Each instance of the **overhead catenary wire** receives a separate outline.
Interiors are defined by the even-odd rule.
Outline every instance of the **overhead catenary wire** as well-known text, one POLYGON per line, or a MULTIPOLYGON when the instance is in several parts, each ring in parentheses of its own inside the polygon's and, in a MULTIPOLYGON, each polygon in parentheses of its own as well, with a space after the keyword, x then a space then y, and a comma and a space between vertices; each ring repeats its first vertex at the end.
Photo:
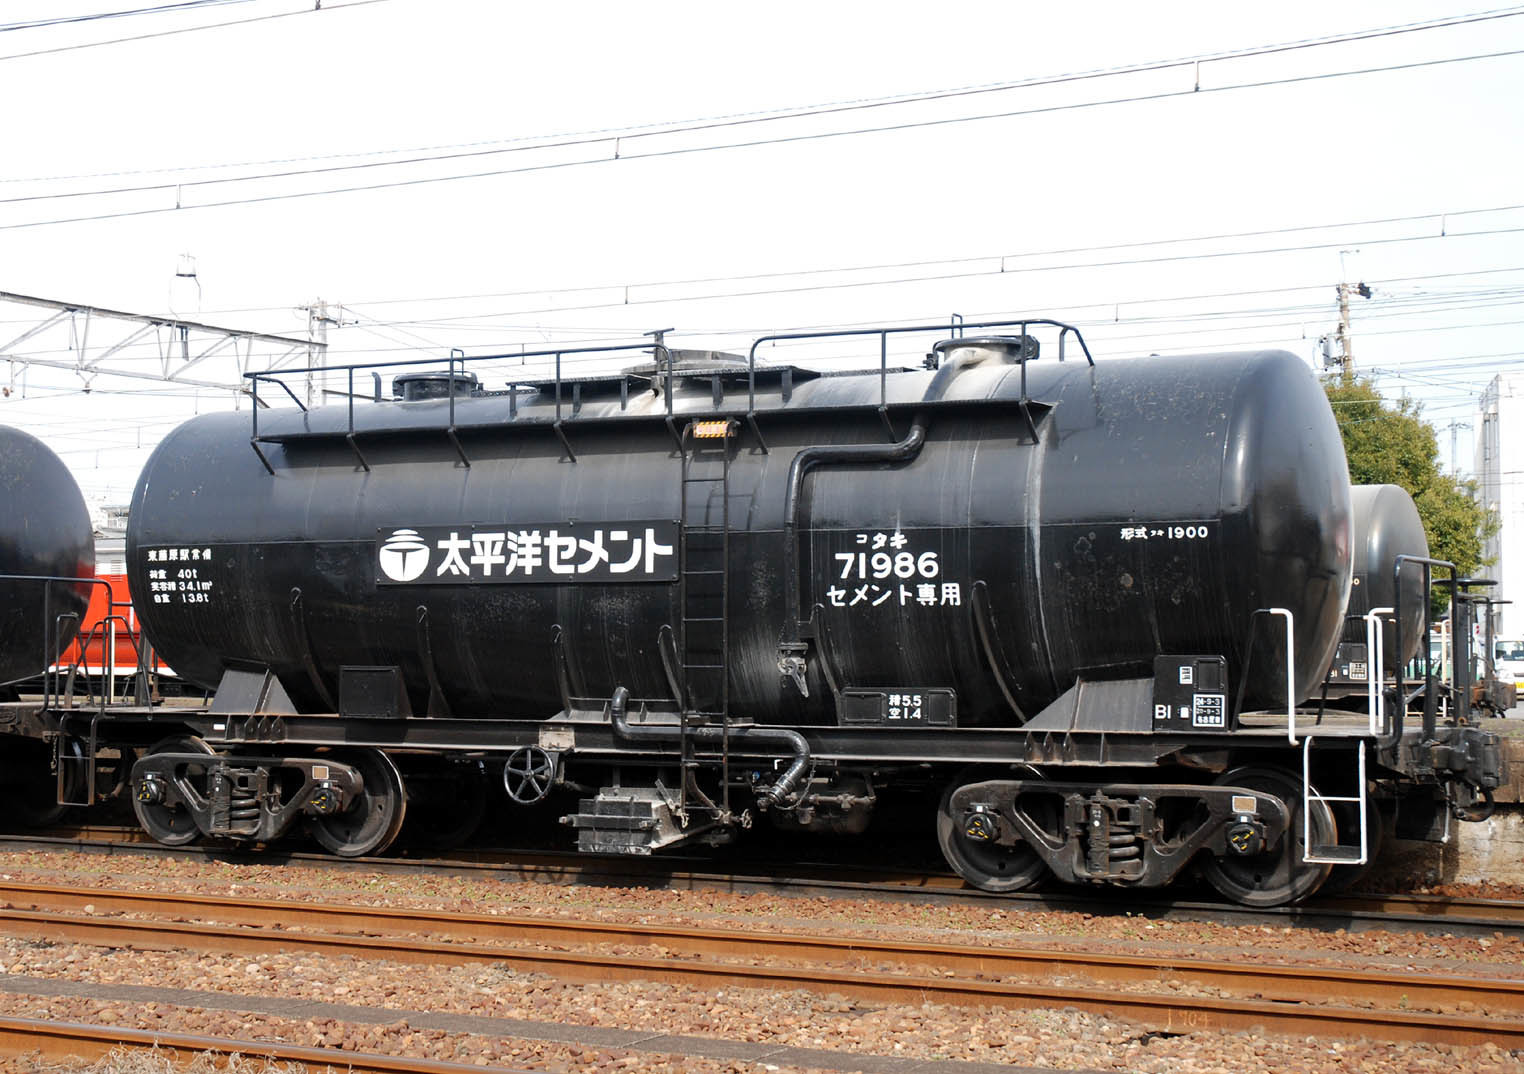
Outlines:
MULTIPOLYGON (((662 135, 685 134, 728 127, 853 112, 1155 72, 1258 57, 1524 16, 1524 5, 1490 10, 1241 48, 1007 81, 802 105, 599 129, 405 149, 367 151, 270 160, 185 166, 112 173, 2 180, 8 182, 49 181, 102 177, 108 175, 176 173, 406 153, 432 155, 393 161, 383 161, 315 171, 388 166, 539 149, 575 146, 617 138, 625 140, 662 135), (457 154, 452 150, 473 150, 486 144, 504 147, 457 154)), ((222 182, 310 173, 288 172, 215 181, 222 182)), ((181 184, 166 184, 126 190, 158 190, 181 184)))
MULTIPOLYGON (((1211 87, 1205 86, 1092 101, 1066 103, 994 113, 936 118, 845 130, 819 131, 732 142, 609 155, 463 173, 408 178, 365 184, 283 192, 206 202, 185 202, 180 195, 186 187, 247 180, 237 178, 200 180, 195 183, 165 184, 157 189, 175 189, 176 204, 3 224, 0 231, 148 216, 166 213, 272 203, 305 198, 408 188, 430 184, 563 170, 570 168, 689 156, 703 153, 802 143, 872 134, 893 133, 959 124, 1164 100, 1249 89, 1258 89, 1338 78, 1410 70, 1524 55, 1524 48, 1337 71, 1322 72, 1211 87)), ((249 176, 248 180, 280 178, 288 175, 249 176)), ((350 6, 382 0, 354 0, 350 6)), ((591 140, 587 145, 610 140, 606 138, 591 140)))
POLYGON ((0 62, 52 55, 111 45, 137 42, 215 29, 246 25, 317 13, 338 11, 388 2, 390 0, 349 0, 341 3, 330 3, 325 9, 319 2, 295 11, 280 12, 215 23, 201 24, 97 41, 77 43, 9 54, 0 55, 0 62))
MULTIPOLYGON (((853 280, 786 287, 739 289, 715 293, 702 292, 645 298, 624 296, 617 300, 553 306, 540 306, 494 311, 493 316, 519 316, 588 311, 614 308, 714 301, 728 299, 804 293, 1024 274, 1062 272, 1310 252, 1336 250, 1352 242, 1369 247, 1409 243, 1491 237, 1524 233, 1524 226, 1439 234, 1349 238, 1336 241, 1275 247, 1124 258, 1078 263, 1056 263, 1033 265, 993 265, 986 268, 868 280, 853 280)), ((449 318, 434 318, 430 323, 438 325, 449 318)), ((599 290, 618 291, 617 285, 599 290)), ((551 290, 527 294, 559 293, 551 290)))
POLYGON ((174 2, 132 9, 123 9, 74 15, 59 16, 8 23, 0 23, 0 33, 12 32, 140 16, 183 11, 191 9, 224 6, 254 2, 258 0, 178 0, 174 2))
MULTIPOLYGON (((1100 299, 1090 302, 1063 302, 1058 304, 1067 309, 1129 307, 1224 298, 1233 298, 1333 289, 1339 280, 1316 283, 1181 295, 1157 295, 1100 299)), ((356 303, 346 303, 346 308, 471 301, 488 298, 517 297, 550 293, 567 293, 573 290, 615 290, 660 285, 656 283, 612 283, 573 288, 551 287, 531 291, 489 292, 466 294, 361 299, 356 303)), ((1524 264, 1489 268, 1382 278, 1379 283, 1385 288, 1400 284, 1420 284, 1425 282, 1524 272, 1524 264)), ((276 306, 240 306, 215 308, 201 311, 203 316, 279 312, 292 308, 285 304, 276 306)), ((837 271, 854 271, 858 269, 808 269, 788 270, 768 275, 795 277, 837 271)), ((814 328, 850 326, 861 327, 865 324, 791 325, 803 331, 814 328)), ((724 282, 745 277, 726 276, 695 279, 691 282, 724 282)), ((938 262, 989 260, 1000 255, 944 259, 938 262)), ((858 267, 863 269, 903 267, 904 262, 858 267)), ((427 324, 432 322, 425 319, 417 321, 396 321, 400 324, 427 324)), ((28 321, 0 320, 0 324, 32 323, 28 321)), ((1419 218, 1434 218, 1444 214, 1428 214, 1419 218)), ((1504 211, 1497 210, 1470 210, 1476 212, 1504 211)), ((1332 228, 1343 225, 1321 225, 1332 228)), ((1173 240, 1156 240, 1161 243, 1173 240)))
MULTIPOLYGON (((545 293, 572 294, 611 290, 757 281, 839 273, 883 271, 1035 257, 1048 257, 1277 236, 1345 228, 1434 221, 1442 226, 1450 219, 1524 210, 1524 202, 1496 206, 1439 211, 1303 225, 1204 234, 1174 238, 1163 238, 1017 252, 996 252, 949 257, 739 274, 619 282, 597 285, 552 286, 535 289, 456 296, 407 297, 363 300, 360 304, 368 306, 450 301, 458 299, 526 297, 545 293)), ((1095 262, 1070 266, 1078 268, 1098 267, 1109 262, 1095 262)), ((1411 280, 1438 279, 1446 276, 1420 276, 1411 280)), ((1524 267, 1484 271, 1524 271, 1524 267)), ((235 309, 214 312, 249 312, 235 309)))
MULTIPOLYGON (((1091 319, 1069 317, 1085 327, 1088 335, 1101 328, 1103 343, 1115 344, 1168 338, 1180 334, 1183 325, 1195 322, 1227 321, 1227 324, 1211 324, 1203 332, 1213 340, 1210 346, 1284 345, 1286 338, 1248 338, 1249 333, 1273 330, 1276 325, 1231 323, 1248 319, 1263 319, 1305 312, 1312 319, 1327 311, 1327 306, 1286 306, 1282 304, 1273 306, 1208 310, 1191 310, 1145 317, 1115 314, 1091 319), (1123 335, 1107 334, 1104 330, 1149 325, 1159 329, 1146 332, 1133 331, 1123 335)), ((1422 293, 1381 297, 1370 307, 1361 307, 1362 320, 1377 321, 1385 317, 1412 317, 1434 312, 1459 312, 1474 308, 1490 308, 1499 302, 1475 301, 1479 289, 1482 294, 1507 297, 1518 289, 1483 286, 1446 293, 1422 293), (1382 309, 1383 304, 1394 308, 1382 309)), ((1112 299, 1084 304, 1096 310, 1116 309, 1118 305, 1157 304, 1248 295, 1273 295, 1309 293, 1331 287, 1330 283, 1212 293, 1208 295, 1157 295, 1116 304, 1112 299)), ((1521 271, 1517 265, 1404 277, 1390 282, 1424 285, 1445 281, 1488 279, 1521 271)), ((1409 368, 1414 375, 1407 378, 1418 384, 1417 367, 1382 367, 1371 369, 1372 373, 1399 381, 1403 379, 1402 368, 1409 368)), ((416 352, 418 348, 409 343, 401 342, 394 346, 372 348, 361 353, 416 352)), ((1461 330, 1476 327, 1475 323, 1422 326, 1431 331, 1461 330)), ((1154 347, 1161 352, 1200 350, 1203 344, 1196 342, 1174 347, 1154 347)), ((942 320, 946 314, 905 315, 907 320, 942 320)), ((616 339, 628 334, 599 331, 598 340, 616 339)), ((355 325, 357 330, 390 326, 383 322, 376 325, 355 325)), ((1397 330, 1385 332, 1367 327, 1367 334, 1397 334, 1397 330)), ((1486 322, 1483 326, 1507 326, 1516 322, 1486 322)), ((985 314, 964 310, 973 319, 982 319, 985 314)), ((97 386, 93 394, 106 395, 111 391, 97 386)), ((503 349, 520 344, 515 341, 502 343, 503 349)), ((996 311, 989 316, 1007 315, 1011 311, 996 311)), ((545 325, 534 325, 532 331, 544 331, 545 325)), ((568 326, 569 330, 586 332, 586 328, 568 326)), ((94 371, 98 375, 109 375, 109 370, 94 371)), ((196 393, 209 401, 217 397, 196 393)), ((163 424, 173 425, 176 421, 170 420, 163 424)), ((356 307, 346 304, 352 313, 356 307)), ((411 322, 398 322, 405 326, 411 322)))
MULTIPOLYGON (((1108 299, 1091 302, 1050 302, 1050 311, 1058 309, 1085 328, 1154 324, 1179 326, 1210 321, 1262 321, 1268 318, 1301 318, 1274 324, 1242 325, 1239 330, 1261 331, 1276 327, 1297 327, 1309 320, 1327 317, 1328 305, 1316 304, 1187 311, 1145 316, 1130 312, 1125 319, 1117 312, 1110 316, 1084 318, 1071 315, 1068 311, 1111 310, 1142 305, 1173 304, 1203 299, 1317 291, 1333 287, 1331 283, 1281 288, 1182 296, 1151 296, 1120 301, 1108 299)), ((1421 294, 1380 298, 1373 306, 1362 308, 1362 321, 1370 322, 1389 317, 1412 317, 1431 312, 1461 312, 1509 305, 1523 292, 1524 288, 1505 288, 1483 293, 1495 296, 1489 301, 1478 301, 1475 291, 1439 296, 1421 294)), ((439 327, 452 322, 447 318, 409 320, 369 318, 362 322, 366 328, 392 328, 439 327)), ((741 337, 756 334, 759 329, 739 326, 720 329, 696 329, 689 332, 726 337, 741 337)), ((1184 329, 1176 327, 1166 331, 1110 336, 1113 340, 1158 338, 1181 334, 1184 329)), ((604 327, 598 330, 597 339, 617 338, 640 330, 604 327)), ((1405 277, 1406 282, 1448 278, 1476 273, 1405 277)), ((980 317, 1012 315, 1010 310, 966 311, 980 317)), ((497 322, 480 326, 483 331, 502 332, 513 328, 497 322)), ((801 327, 823 329, 855 326, 832 322, 801 327)), ((562 326, 555 330, 587 334, 587 326, 562 326)), ((554 327, 538 324, 522 329, 541 333, 554 327)), ((162 355, 155 349, 142 360, 161 360, 162 355)), ((1442 327, 1487 327, 1487 322, 1442 327)), ((1208 334, 1225 329, 1209 327, 1193 331, 1208 334)), ((348 303, 344 308, 354 314, 362 307, 348 303)), ((1513 269, 1491 269, 1482 274, 1517 271, 1513 269)), ((443 346, 437 342, 420 339, 426 346, 443 346)), ((413 344, 401 344, 397 349, 414 350, 413 344)), ((665 301, 690 301, 690 295, 665 301)), ((152 341, 144 341, 142 348, 154 348, 152 341)))
MULTIPOLYGON (((1216 336, 1300 329, 1310 320, 1328 313, 1328 306, 1213 311, 1147 318, 1129 317, 1123 320, 1086 318, 1067 315, 1067 307, 1056 305, 1073 325, 1110 344, 1137 343, 1188 336, 1216 336), (1131 326, 1146 327, 1144 331, 1107 331, 1131 326), (1282 318, 1300 313, 1301 317, 1264 322, 1266 318, 1282 318)), ((1375 309, 1364 313, 1364 322, 1501 308, 1517 304, 1517 299, 1469 305, 1438 304, 1423 308, 1375 309)), ((1524 323, 1515 319, 1363 329, 1363 335, 1382 336, 1516 327, 1524 323)), ((418 352, 418 345, 378 333, 379 329, 405 330, 409 322, 371 322, 361 319, 345 323, 386 340, 387 347, 369 347, 369 352, 418 352)), ((559 340, 557 345, 569 346, 633 337, 633 330, 589 332, 585 327, 566 326, 565 331, 578 333, 574 340, 559 340)), ((692 331, 686 334, 718 339, 750 339, 756 332, 738 329, 692 331)), ((75 352, 69 346, 29 349, 27 356, 68 355, 75 352)), ((161 362, 163 358, 155 349, 145 354, 123 354, 117 361, 161 362)), ((1020 312, 1010 310, 975 312, 975 319, 1020 318, 1020 312)), ((1236 345, 1270 345, 1285 339, 1285 335, 1239 341, 1236 345)), ((849 324, 832 323, 804 327, 823 330, 855 327, 849 324)), ((519 342, 494 344, 486 341, 473 347, 519 346, 519 342)), ((910 321, 936 322, 936 316, 909 317, 910 321)), ((442 351, 446 345, 435 341, 419 341, 442 351)), ((352 312, 357 308, 346 304, 344 310, 352 312)), ((524 331, 542 331, 544 326, 539 326, 524 331)), ((155 345, 145 342, 139 346, 149 348, 155 345)), ((1200 342, 1182 346, 1201 347, 1200 342)))

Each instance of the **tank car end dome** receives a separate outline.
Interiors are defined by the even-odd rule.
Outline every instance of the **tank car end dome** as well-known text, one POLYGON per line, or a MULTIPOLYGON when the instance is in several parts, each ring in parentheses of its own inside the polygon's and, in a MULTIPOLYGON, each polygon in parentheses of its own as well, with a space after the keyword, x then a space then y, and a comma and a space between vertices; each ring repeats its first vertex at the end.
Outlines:
MULTIPOLYGON (((1397 608, 1398 584, 1395 571, 1398 556, 1428 558, 1429 550, 1425 530, 1414 501, 1404 488, 1391 484, 1353 486, 1352 492, 1354 585, 1350 596, 1348 615, 1362 615, 1376 608, 1397 608)), ((1404 650, 1399 661, 1393 652, 1394 632, 1388 627, 1387 670, 1389 674, 1416 655, 1424 617, 1422 571, 1415 564, 1403 570, 1401 584, 1404 650)), ((1345 640, 1366 641, 1365 626, 1359 623, 1347 623, 1345 640)))
POLYGON ((68 613, 82 615, 88 603, 88 585, 42 582, 39 578, 83 578, 94 576, 93 530, 84 499, 74 479, 60 459, 38 439, 13 427, 0 426, 0 577, 0 610, 0 684, 41 674, 74 638, 79 619, 66 617, 58 629, 51 625, 68 613))

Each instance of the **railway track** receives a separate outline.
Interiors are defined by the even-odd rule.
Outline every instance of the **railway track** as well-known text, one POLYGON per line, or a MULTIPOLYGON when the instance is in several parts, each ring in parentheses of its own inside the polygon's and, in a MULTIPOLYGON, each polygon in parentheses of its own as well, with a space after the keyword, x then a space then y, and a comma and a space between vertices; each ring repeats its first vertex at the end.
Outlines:
POLYGON ((285 901, 159 894, 0 883, 0 933, 123 948, 162 948, 258 955, 278 950, 427 965, 492 964, 569 980, 642 980, 708 989, 737 987, 838 993, 867 1004, 934 1003, 1010 1008, 1069 1008, 1136 1021, 1158 1032, 1255 1029, 1291 1034, 1524 1047, 1524 979, 1476 980, 1417 970, 1358 970, 1030 948, 915 943, 830 936, 366 908, 285 901))
POLYGON ((1524 927, 1524 901, 1430 895, 1347 895, 1320 897, 1292 907, 1254 909, 1218 902, 1131 895, 1124 902, 1111 892, 1093 896, 1077 891, 1045 891, 996 895, 968 888, 953 874, 833 865, 793 866, 791 875, 769 874, 760 863, 742 871, 720 872, 702 858, 598 858, 576 853, 485 849, 453 852, 450 856, 400 856, 340 859, 326 853, 250 851, 214 846, 164 847, 131 828, 89 827, 38 835, 0 835, 0 849, 68 848, 84 852, 234 861, 262 864, 291 863, 315 867, 408 873, 424 871, 461 875, 483 875, 554 884, 591 883, 737 892, 766 892, 980 905, 1041 910, 1194 919, 1239 925, 1252 924, 1353 931, 1375 928, 1424 932, 1439 927, 1460 935, 1482 935, 1524 927))
MULTIPOLYGON (((71 1058, 97 1060, 125 1052, 153 1052, 168 1057, 178 1068, 195 1056, 266 1058, 276 1063, 303 1064, 313 1071, 344 1071, 349 1074, 478 1074, 484 1067, 408 1056, 396 1057, 329 1048, 141 1030, 112 1026, 0 1016, 0 1054, 39 1053, 43 1059, 55 1061, 71 1058)), ((493 1067, 500 1074, 528 1074, 500 1066, 493 1067)))

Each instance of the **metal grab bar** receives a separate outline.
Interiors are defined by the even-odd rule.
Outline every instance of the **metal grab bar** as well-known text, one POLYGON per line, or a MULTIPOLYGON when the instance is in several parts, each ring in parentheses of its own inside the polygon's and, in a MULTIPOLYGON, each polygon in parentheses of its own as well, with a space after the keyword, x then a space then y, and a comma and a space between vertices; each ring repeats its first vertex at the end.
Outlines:
POLYGON ((1278 616, 1286 619, 1286 682, 1288 737, 1293 746, 1297 741, 1295 730, 1295 704, 1294 635, 1294 615, 1286 608, 1260 608, 1251 613, 1245 647, 1245 657, 1234 702, 1235 718, 1242 710, 1250 679, 1257 629, 1261 616, 1278 616))
POLYGON ((1385 734, 1385 706, 1381 704, 1382 685, 1384 681, 1384 633, 1380 624, 1380 617, 1394 615, 1394 608, 1383 607, 1372 609, 1364 615, 1367 638, 1367 677, 1368 727, 1371 735, 1378 738, 1385 734))
POLYGON ((1295 719, 1296 715, 1294 641, 1294 615, 1289 609, 1273 607, 1264 610, 1267 615, 1285 618, 1286 656, 1286 683, 1288 740, 1293 746, 1297 743, 1295 719))
MULTIPOLYGON (((1423 637, 1426 641, 1432 632, 1432 609, 1430 599, 1433 584, 1432 571, 1436 566, 1450 571, 1452 616, 1453 620, 1457 570, 1453 562, 1400 554, 1394 559, 1394 646, 1399 656, 1403 651, 1402 570, 1413 563, 1422 567, 1424 623, 1423 637)), ((1424 677, 1421 689, 1424 697, 1423 729, 1425 742, 1432 740, 1435 726, 1437 693, 1432 656, 1426 643, 1423 647, 1424 677)), ((1377 744, 1380 749, 1390 748, 1401 741, 1407 705, 1405 700, 1395 710, 1392 730, 1377 744)), ((1407 688, 1405 668, 1399 663, 1396 674, 1398 697, 1403 698, 1407 688)))
POLYGON ((103 704, 115 702, 116 654, 116 628, 118 624, 125 634, 132 651, 134 670, 143 665, 143 651, 125 616, 112 612, 93 625, 89 631, 77 635, 71 647, 76 651, 66 673, 72 681, 75 670, 81 671, 85 682, 87 704, 99 696, 103 704), (88 656, 90 644, 99 641, 103 655, 100 674, 100 692, 98 696, 93 688, 88 656))

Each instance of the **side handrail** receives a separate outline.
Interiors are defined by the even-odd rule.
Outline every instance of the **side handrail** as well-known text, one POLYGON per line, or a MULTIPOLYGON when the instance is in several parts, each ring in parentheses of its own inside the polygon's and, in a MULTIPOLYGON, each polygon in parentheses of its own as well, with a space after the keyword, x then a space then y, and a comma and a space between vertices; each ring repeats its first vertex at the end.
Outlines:
MULTIPOLYGON (((1419 565, 1422 571, 1423 633, 1422 657, 1424 664, 1424 677, 1421 689, 1424 699, 1423 728, 1425 742, 1432 739, 1435 731, 1437 694, 1433 662, 1427 642, 1432 632, 1432 606, 1430 598, 1433 586, 1432 571, 1437 567, 1450 571, 1452 616, 1453 621, 1457 571, 1453 562, 1399 553, 1393 562, 1394 594, 1394 649, 1399 655, 1404 652, 1403 638, 1402 587, 1403 570, 1410 565, 1419 565)), ((1400 742, 1404 726, 1407 704, 1404 699, 1395 709, 1392 727, 1387 736, 1378 743, 1379 749, 1391 748, 1400 742)), ((1399 663, 1396 674, 1398 698, 1405 698, 1407 687, 1405 668, 1399 663)))
MULTIPOLYGON (((111 583, 102 578, 58 575, 12 574, 0 574, 0 582, 9 581, 38 583, 43 586, 43 600, 42 617, 43 634, 39 665, 43 669, 44 691, 44 703, 51 705, 54 700, 56 677, 54 670, 57 656, 63 656, 64 646, 57 653, 53 652, 52 640, 61 637, 67 623, 81 621, 81 613, 72 611, 53 612, 54 589, 61 584, 78 590, 84 587, 105 587, 108 612, 118 605, 111 583)), ((73 643, 78 644, 81 639, 77 633, 73 643)), ((88 609, 89 599, 85 597, 85 604, 88 609)))
POLYGON ((1257 630, 1261 617, 1283 617, 1286 622, 1286 694, 1288 738, 1293 745, 1297 743, 1295 723, 1295 708, 1297 699, 1295 693, 1294 628, 1294 615, 1289 609, 1276 607, 1257 609, 1250 614, 1248 635, 1245 648, 1245 658, 1234 703, 1235 717, 1242 712, 1253 662, 1254 646, 1257 630))
POLYGON ((1274 607, 1265 610, 1267 614, 1273 617, 1282 617, 1285 621, 1286 665, 1285 671, 1286 681, 1287 727, 1288 741, 1293 745, 1297 744, 1296 719, 1294 626, 1294 615, 1289 609, 1274 607))
POLYGON ((1367 679, 1368 725, 1370 734, 1378 739, 1386 733, 1385 707, 1382 703, 1382 687, 1384 683, 1384 631, 1381 626, 1380 618, 1394 614, 1394 609, 1389 607, 1373 608, 1363 616, 1366 624, 1367 650, 1367 679))
POLYGON ((70 671, 77 669, 83 673, 89 701, 100 696, 102 703, 115 700, 116 654, 116 627, 121 629, 131 647, 135 667, 142 663, 142 650, 138 639, 133 633, 124 614, 110 613, 91 626, 89 630, 76 636, 74 644, 75 656, 71 663, 70 671), (100 691, 98 696, 94 688, 95 677, 90 669, 88 657, 90 646, 98 641, 103 655, 100 673, 100 691))

